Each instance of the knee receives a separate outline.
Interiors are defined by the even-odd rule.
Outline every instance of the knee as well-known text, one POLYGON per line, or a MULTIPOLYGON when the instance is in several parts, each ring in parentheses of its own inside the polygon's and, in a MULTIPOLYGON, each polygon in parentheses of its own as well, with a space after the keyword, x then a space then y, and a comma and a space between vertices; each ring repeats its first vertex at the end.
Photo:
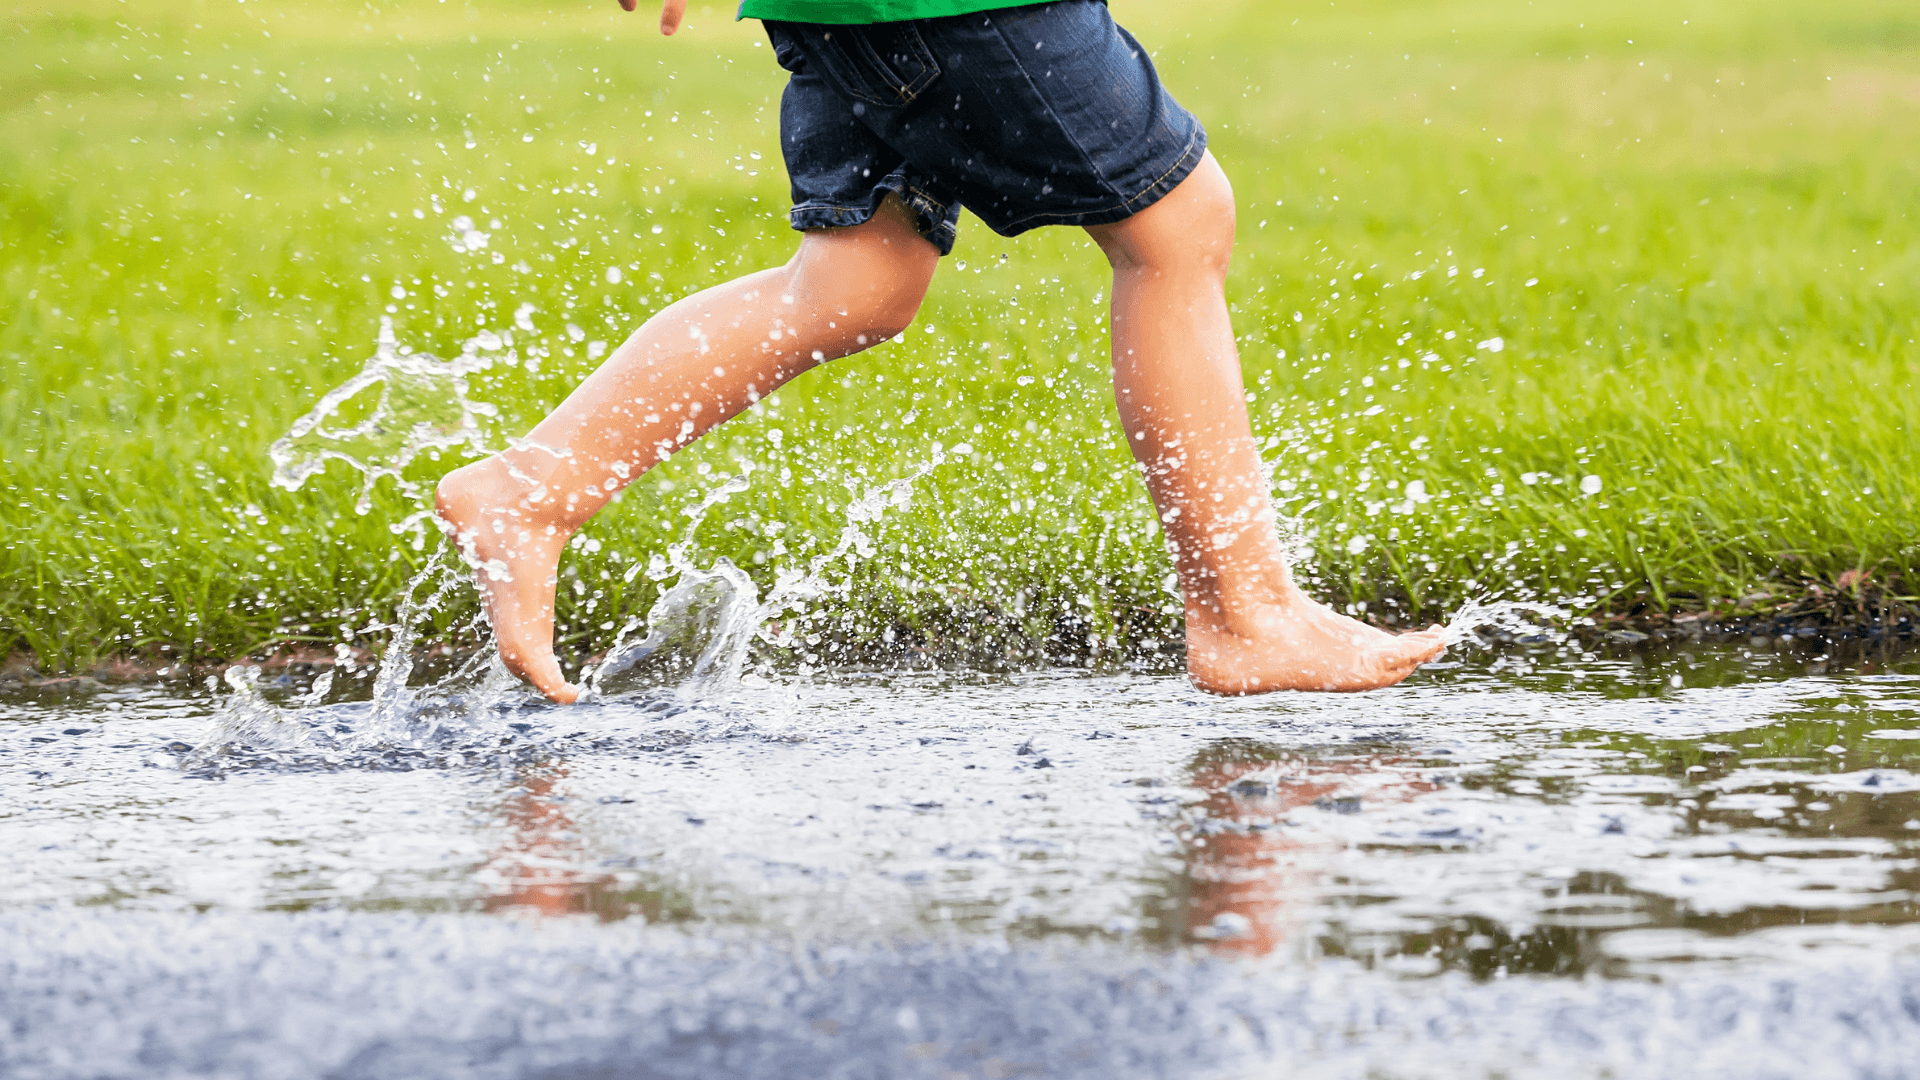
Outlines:
POLYGON ((841 283, 841 287, 825 291, 795 290, 818 318, 826 320, 826 337, 841 341, 848 352, 856 352, 903 333, 916 318, 930 283, 930 274, 922 274, 912 267, 869 266, 859 279, 841 283))
POLYGON ((880 280, 873 282, 873 286, 861 299, 858 311, 849 310, 849 316, 863 327, 863 332, 876 341, 903 333, 913 322, 923 302, 931 280, 931 273, 921 273, 918 266, 889 267, 889 272, 880 280))
POLYGON ((844 260, 843 270, 852 272, 844 293, 850 315, 874 341, 904 332, 917 316, 939 262, 938 249, 915 229, 914 216, 896 197, 889 197, 863 233, 857 257, 844 260))
POLYGON ((1193 196, 1190 226, 1187 235, 1189 250, 1222 276, 1226 273, 1236 238, 1237 217, 1233 189, 1223 170, 1208 156, 1203 167, 1188 179, 1198 181, 1198 189, 1193 196))
POLYGON ((858 249, 843 245, 817 253, 804 251, 789 268, 788 290, 804 304, 823 316, 858 348, 898 335, 915 320, 937 267, 938 255, 933 246, 915 235, 911 244, 873 241, 858 249))
POLYGON ((1116 272, 1185 273, 1200 272, 1224 278, 1230 262, 1235 237, 1236 215, 1232 185, 1210 153, 1190 175, 1162 199, 1125 221, 1091 230, 1116 272))

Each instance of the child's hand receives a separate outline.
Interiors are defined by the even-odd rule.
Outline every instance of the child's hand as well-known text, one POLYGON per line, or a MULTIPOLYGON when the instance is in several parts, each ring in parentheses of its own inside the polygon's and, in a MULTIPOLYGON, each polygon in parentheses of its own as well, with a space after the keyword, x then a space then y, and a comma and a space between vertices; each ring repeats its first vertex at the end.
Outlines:
MULTIPOLYGON (((660 28, 662 33, 670 36, 678 30, 684 15, 687 0, 663 0, 660 28)), ((619 0, 623 9, 630 12, 636 10, 638 0, 619 0)))

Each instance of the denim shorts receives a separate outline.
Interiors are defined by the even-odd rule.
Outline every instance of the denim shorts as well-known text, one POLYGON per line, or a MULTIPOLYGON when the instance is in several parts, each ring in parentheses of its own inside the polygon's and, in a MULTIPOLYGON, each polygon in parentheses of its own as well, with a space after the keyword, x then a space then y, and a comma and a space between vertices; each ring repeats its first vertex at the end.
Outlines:
POLYGON ((920 230, 944 255, 951 251, 962 205, 1001 235, 1012 236, 1041 225, 1098 225, 1124 220, 1172 190, 1199 164, 1207 145, 1204 129, 1164 89, 1144 48, 1112 19, 1100 0, 1061 1, 946 17, 859 26, 765 21, 777 61, 792 74, 781 103, 781 140, 793 192, 792 226, 800 230, 857 225, 871 218, 890 191, 915 212, 920 230))

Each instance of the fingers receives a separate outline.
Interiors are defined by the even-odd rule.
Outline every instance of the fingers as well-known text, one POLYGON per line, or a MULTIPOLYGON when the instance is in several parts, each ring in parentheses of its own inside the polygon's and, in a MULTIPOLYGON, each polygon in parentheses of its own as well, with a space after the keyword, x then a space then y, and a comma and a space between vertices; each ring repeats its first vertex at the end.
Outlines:
POLYGON ((686 0, 663 0, 660 28, 663 35, 671 36, 678 30, 682 22, 686 6, 686 0))
POLYGON ((637 9, 637 0, 620 0, 621 7, 626 11, 631 12, 637 9))

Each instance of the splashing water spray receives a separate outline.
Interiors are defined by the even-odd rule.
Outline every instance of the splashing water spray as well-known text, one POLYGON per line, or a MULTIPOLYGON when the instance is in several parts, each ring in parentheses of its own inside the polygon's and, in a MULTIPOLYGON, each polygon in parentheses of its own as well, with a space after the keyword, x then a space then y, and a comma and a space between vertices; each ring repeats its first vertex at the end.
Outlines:
MULTIPOLYGON (((684 703, 719 698, 740 687, 747 658, 756 642, 783 649, 796 643, 792 620, 783 629, 774 622, 816 599, 848 590, 828 579, 830 564, 842 561, 845 575, 876 550, 868 529, 888 512, 909 504, 912 485, 946 460, 937 449, 931 460, 908 477, 851 491, 838 544, 799 567, 782 567, 764 599, 749 576, 723 557, 704 567, 694 562, 695 533, 712 510, 750 486, 752 462, 685 511, 689 524, 678 542, 627 573, 629 583, 643 570, 664 589, 644 619, 629 618, 602 662, 581 674, 588 699, 605 699, 624 693, 621 677, 652 656, 676 660, 673 695, 684 703)), ((485 642, 458 670, 421 687, 410 686, 420 628, 451 599, 470 587, 469 569, 449 545, 407 584, 391 623, 371 622, 353 636, 390 632, 387 646, 376 664, 370 702, 353 706, 345 724, 325 706, 335 675, 326 671, 292 707, 277 706, 260 692, 260 668, 237 664, 208 686, 222 697, 213 724, 182 766, 206 768, 222 750, 239 744, 274 751, 334 752, 397 746, 420 748, 474 726, 522 689, 491 646, 484 615, 461 627, 485 642)), ((275 485, 293 491, 338 460, 362 475, 355 512, 370 513, 373 492, 383 476, 420 508, 388 528, 396 535, 413 533, 412 549, 422 551, 432 512, 430 486, 409 479, 405 471, 424 453, 452 448, 476 457, 494 452, 482 423, 499 415, 494 405, 470 398, 468 377, 500 362, 515 367, 512 331, 483 331, 465 343, 459 356, 447 362, 398 344, 390 319, 382 318, 375 352, 357 375, 329 392, 269 449, 275 485), (338 419, 375 387, 379 395, 357 424, 338 419)), ((515 314, 519 329, 533 332, 525 306, 515 314)))
MULTIPOLYGON (((719 700, 739 689, 755 643, 786 650, 798 641, 798 613, 816 600, 849 593, 854 568, 877 552, 870 529, 889 512, 909 505, 913 485, 946 460, 937 443, 931 459, 904 478, 864 487, 851 483, 845 521, 836 545, 798 565, 781 566, 764 598, 750 576, 724 557, 702 567, 693 559, 697 532, 711 511, 750 487, 754 465, 750 462, 684 512, 689 521, 679 541, 626 573, 628 583, 643 572, 663 588, 644 618, 629 618, 602 659, 582 672, 583 700, 605 700, 660 683, 663 668, 673 696, 684 703, 719 700), (842 563, 837 581, 828 575, 834 563, 842 563)), ((517 367, 512 331, 484 330, 464 343, 458 356, 448 361, 398 345, 390 318, 382 318, 374 354, 355 376, 326 394, 269 449, 275 485, 293 492, 337 460, 362 475, 355 512, 369 514, 374 490, 383 476, 420 508, 388 527, 396 536, 412 532, 412 549, 422 551, 432 513, 430 488, 405 474, 422 453, 452 449, 475 457, 493 453, 483 422, 499 417, 496 406, 471 398, 468 378, 499 363, 517 367), (338 419, 376 386, 379 394, 357 424, 338 419)), ((355 635, 390 631, 388 646, 376 666, 372 696, 349 726, 314 720, 332 688, 333 672, 324 673, 292 709, 275 706, 258 691, 259 669, 242 665, 226 671, 221 707, 207 735, 186 760, 203 766, 224 747, 243 743, 268 749, 333 751, 382 746, 426 746, 445 729, 466 727, 495 710, 520 687, 491 647, 482 646, 456 671, 423 687, 409 686, 420 625, 470 584, 463 560, 435 558, 408 583, 391 623, 370 622, 355 635)), ((1476 631, 1489 627, 1540 640, 1565 636, 1539 622, 1572 620, 1571 612, 1554 604, 1476 597, 1456 611, 1442 629, 1448 645, 1480 642, 1476 631)), ((1273 498, 1273 520, 1292 563, 1306 563, 1316 535, 1292 504, 1303 496, 1273 498)), ((1280 460, 1296 446, 1265 462, 1271 492, 1280 460)), ((525 306, 514 317, 519 330, 534 332, 525 306)), ((461 629, 489 637, 481 615, 461 629)))
MULTIPOLYGON (((370 513, 374 488, 382 477, 390 478, 405 497, 424 504, 429 492, 405 475, 406 468, 424 452, 463 447, 477 457, 491 453, 479 419, 498 417, 494 405, 469 398, 468 376, 489 369, 498 359, 515 364, 511 332, 483 331, 465 343, 459 357, 447 361, 397 345, 391 319, 383 316, 374 355, 357 375, 329 392, 280 439, 269 446, 274 485, 293 492, 336 460, 361 473, 364 481, 355 504, 356 514, 370 513), (354 400, 374 386, 380 391, 372 410, 359 423, 344 427, 325 426, 354 400)), ((389 527, 395 535, 413 532, 413 550, 423 550, 430 508, 423 508, 389 527)))
MULTIPOLYGON (((408 581, 392 623, 374 621, 354 632, 357 636, 391 630, 387 648, 376 664, 370 702, 352 707, 350 724, 340 724, 324 708, 335 678, 334 671, 321 672, 308 692, 286 709, 271 703, 259 691, 260 668, 237 664, 222 674, 227 691, 206 734, 180 764, 187 771, 207 766, 225 747, 241 745, 274 750, 331 752, 400 746, 418 749, 434 746, 446 734, 458 734, 488 715, 520 685, 491 648, 479 649, 456 670, 423 687, 409 686, 419 625, 470 583, 463 573, 436 559, 408 581)), ((462 630, 485 634, 485 618, 476 615, 462 630)), ((209 677, 209 691, 217 691, 219 682, 209 677)))
MULTIPOLYGON (((1563 641, 1567 635, 1561 627, 1576 620, 1575 613, 1564 605, 1524 599, 1496 599, 1484 593, 1468 598, 1439 628, 1446 646, 1485 644, 1478 631, 1490 628, 1522 640, 1563 641)), ((1320 536, 1304 515, 1316 504, 1291 484, 1281 484, 1281 463, 1290 455, 1305 455, 1309 436, 1305 429, 1297 428, 1271 438, 1266 448, 1279 452, 1261 461, 1275 526, 1287 564, 1298 569, 1308 566, 1320 536)))
POLYGON ((1561 641, 1567 636, 1565 630, 1540 624, 1542 619, 1565 623, 1572 621, 1575 617, 1572 611, 1560 605, 1526 600, 1497 600, 1482 596, 1469 599, 1451 615, 1441 629, 1441 637, 1449 647, 1460 644, 1482 644, 1477 631, 1490 627, 1510 634, 1522 640, 1561 641))
MULTIPOLYGON (((644 621, 629 620, 603 661, 582 677, 587 698, 604 697, 621 689, 616 679, 670 644, 697 647, 698 652, 675 691, 685 700, 720 695, 738 685, 754 641, 785 649, 796 642, 793 625, 775 628, 780 617, 836 590, 824 572, 836 561, 845 559, 844 572, 849 576, 859 560, 871 557, 876 551, 867 527, 891 511, 909 505, 913 484, 944 463, 945 455, 937 450, 929 461, 906 477, 869 487, 849 501, 841 534, 834 548, 810 558, 804 568, 782 567, 764 599, 749 576, 723 557, 703 569, 689 558, 696 531, 710 510, 750 486, 751 462, 686 512, 690 520, 681 540, 670 546, 664 556, 656 555, 644 569, 650 579, 674 582, 653 605, 644 621), (633 634, 644 624, 648 633, 636 640, 633 634)), ((643 570, 637 563, 626 572, 629 583, 643 570)))
MULTIPOLYGON (((495 406, 470 398, 468 377, 501 361, 516 364, 511 333, 484 330, 464 343, 459 356, 447 362, 397 343, 391 319, 382 317, 374 354, 356 375, 327 393, 269 449, 274 485, 294 492, 337 460, 363 476, 354 510, 367 515, 377 483, 384 476, 421 508, 388 527, 396 536, 411 532, 413 550, 424 551, 426 526, 431 516, 430 491, 406 477, 406 469, 424 452, 460 448, 477 457, 491 452, 480 420, 498 416, 495 406), (359 423, 329 427, 355 400, 376 387, 378 397, 359 423)), ((462 668, 428 688, 409 688, 418 624, 446 602, 465 578, 437 559, 408 582, 391 625, 372 621, 353 636, 392 631, 388 646, 376 667, 372 699, 357 724, 345 729, 328 726, 313 715, 331 692, 335 672, 324 672, 292 710, 273 705, 258 690, 259 668, 238 664, 223 673, 226 692, 207 735, 183 761, 183 767, 203 766, 224 747, 241 744, 280 750, 336 750, 378 745, 424 745, 451 717, 450 704, 463 704, 471 714, 492 705, 515 683, 492 650, 483 649, 462 668), (476 693, 462 698, 458 691, 473 684, 480 668, 487 672, 476 693)), ((522 310, 518 325, 531 330, 522 310)), ((221 683, 209 679, 209 689, 218 692, 221 683)))

